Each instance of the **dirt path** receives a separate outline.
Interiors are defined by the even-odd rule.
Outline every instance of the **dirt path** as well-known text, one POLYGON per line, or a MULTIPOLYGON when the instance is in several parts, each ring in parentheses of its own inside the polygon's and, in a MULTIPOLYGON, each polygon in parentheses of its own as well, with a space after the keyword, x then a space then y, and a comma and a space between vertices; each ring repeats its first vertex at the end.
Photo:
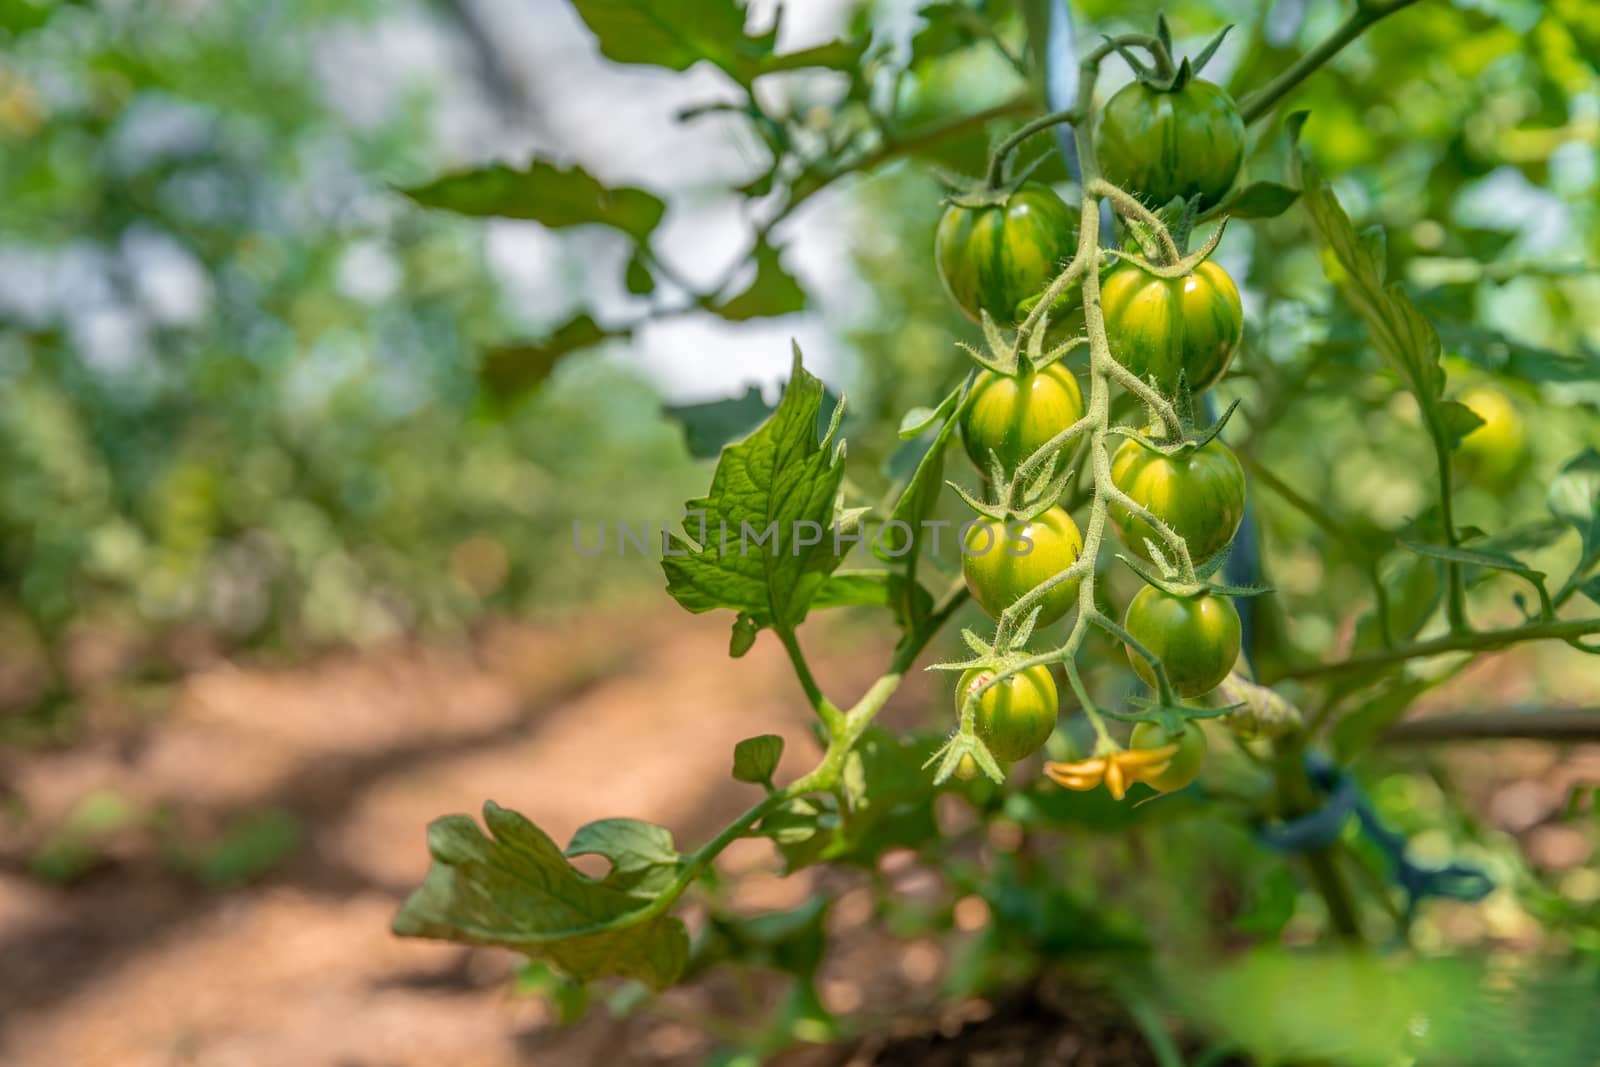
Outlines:
MULTIPOLYGON (((30 759, 11 773, 33 827, 57 825, 86 792, 109 789, 137 808, 168 808, 187 832, 202 836, 253 810, 288 811, 305 830, 296 856, 247 889, 209 892, 162 861, 158 844, 138 831, 112 843, 110 864, 67 889, 43 886, 17 869, 30 844, 27 832, 9 834, 0 888, 0 1059, 16 1067, 76 1065, 469 1065, 675 1062, 698 1049, 673 1028, 594 1026, 549 1030, 540 1003, 507 996, 512 954, 394 939, 386 929, 397 904, 425 872, 424 826, 437 814, 477 810, 486 797, 528 813, 560 842, 590 818, 627 815, 663 823, 687 846, 748 805, 751 790, 728 777, 734 743, 762 731, 785 735, 790 771, 816 750, 806 731, 809 715, 779 646, 765 639, 734 669, 727 663, 727 620, 674 615, 623 626, 598 622, 560 632, 503 627, 469 651, 406 646, 285 671, 220 668, 185 683, 172 715, 154 729, 30 759)), ((868 682, 884 651, 858 648, 819 662, 826 681, 847 692, 868 682)), ((804 884, 775 889, 774 904, 793 903, 804 884)), ((914 713, 918 698, 912 685, 899 714, 914 713)))

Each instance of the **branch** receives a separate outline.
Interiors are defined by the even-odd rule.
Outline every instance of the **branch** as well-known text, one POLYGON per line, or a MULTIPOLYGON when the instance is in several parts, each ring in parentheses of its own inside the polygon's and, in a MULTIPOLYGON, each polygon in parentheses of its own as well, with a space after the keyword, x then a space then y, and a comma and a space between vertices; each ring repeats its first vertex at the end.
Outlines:
POLYGON ((1531 623, 1523 626, 1498 631, 1451 634, 1432 640, 1378 650, 1354 656, 1342 661, 1285 668, 1272 675, 1268 685, 1284 680, 1329 677, 1375 669, 1410 660, 1466 651, 1497 650, 1528 641, 1552 639, 1571 642, 1600 632, 1600 618, 1531 623))
POLYGON ((1600 742, 1600 707, 1592 708, 1553 708, 1503 709, 1485 712, 1429 716, 1403 721, 1381 736, 1384 744, 1431 744, 1436 742, 1517 739, 1563 742, 1600 742))
POLYGON ((1385 17, 1411 4, 1417 0, 1361 0, 1352 14, 1327 38, 1266 85, 1241 101, 1240 110, 1245 123, 1251 123, 1269 113, 1279 100, 1286 95, 1368 28, 1385 17))

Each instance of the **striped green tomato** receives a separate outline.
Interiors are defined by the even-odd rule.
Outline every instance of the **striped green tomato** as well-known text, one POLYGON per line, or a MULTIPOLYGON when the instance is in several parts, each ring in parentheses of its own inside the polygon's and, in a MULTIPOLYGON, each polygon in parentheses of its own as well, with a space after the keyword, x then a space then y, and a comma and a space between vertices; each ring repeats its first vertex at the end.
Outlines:
MULTIPOLYGON (((1082 538, 1077 526, 1065 510, 1057 505, 1029 522, 975 521, 966 528, 963 546, 963 574, 974 599, 991 617, 997 618, 1036 586, 1071 566, 1082 553, 1082 538)), ((1037 604, 1039 611, 1035 626, 1044 627, 1063 617, 1077 603, 1078 578, 1053 586, 1037 604)))
MULTIPOLYGON (((1048 667, 1040 665, 1028 668, 984 690, 977 698, 974 717, 975 731, 997 760, 1007 763, 1023 759, 1041 749, 1054 730, 1058 713, 1058 693, 1048 667)), ((955 698, 958 714, 970 693, 994 676, 993 671, 973 667, 962 674, 956 690, 955 698)))
POLYGON ((1233 358, 1242 335, 1243 315, 1239 294, 1230 277, 1220 266, 1210 260, 1200 263, 1193 273, 1176 278, 1161 278, 1130 262, 1123 261, 1102 281, 1102 306, 1107 334, 1113 356, 1141 379, 1153 378, 1161 392, 1175 396, 1181 371, 1193 392, 1198 393, 1218 382, 1233 358))
POLYGON ((1234 183, 1245 153, 1245 127, 1241 116, 1229 93, 1208 80, 1192 79, 1180 89, 1162 92, 1137 81, 1116 92, 1107 103, 1095 134, 1096 153, 1104 178, 1158 208, 1174 199, 1200 196, 1202 211, 1219 203, 1234 183))
MULTIPOLYGON (((1229 598, 1204 592, 1192 597, 1178 596, 1147 585, 1129 603, 1123 624, 1127 632, 1161 661, 1169 682, 1179 696, 1186 698, 1202 695, 1216 688, 1231 673, 1241 650, 1242 635, 1240 617, 1229 598)), ((1156 676, 1149 662, 1130 647, 1126 653, 1133 669, 1148 685, 1156 685, 1156 676)))
POLYGON ((1008 475, 1054 436, 1082 418, 1085 412, 1081 391, 1072 372, 1059 360, 1038 371, 1029 370, 1016 376, 1005 376, 983 369, 974 384, 972 396, 960 420, 960 429, 967 454, 983 473, 989 471, 991 450, 997 456, 1008 475))
POLYGON ((968 317, 978 322, 981 311, 987 311, 997 323, 1008 326, 1020 321, 1019 304, 1045 290, 1074 251, 1077 216, 1047 184, 1026 181, 1002 203, 974 208, 951 203, 940 220, 936 236, 936 264, 946 291, 968 317))
MULTIPOLYGON (((1234 454, 1216 437, 1201 448, 1168 457, 1128 438, 1111 458, 1112 484, 1185 539, 1192 561, 1199 563, 1217 554, 1230 543, 1242 520, 1245 503, 1245 475, 1234 454)), ((1152 558, 1145 542, 1150 540, 1171 560, 1171 553, 1155 528, 1113 500, 1108 512, 1121 541, 1130 551, 1147 560, 1152 558)))

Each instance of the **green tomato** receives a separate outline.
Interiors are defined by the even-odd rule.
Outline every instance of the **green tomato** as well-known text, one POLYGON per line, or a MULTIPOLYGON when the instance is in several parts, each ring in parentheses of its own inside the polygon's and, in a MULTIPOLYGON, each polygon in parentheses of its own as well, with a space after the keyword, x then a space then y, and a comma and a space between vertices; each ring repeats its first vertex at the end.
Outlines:
POLYGON ((1235 356, 1242 334, 1243 312, 1239 294, 1230 277, 1219 265, 1207 259, 1190 274, 1176 278, 1160 278, 1132 263, 1123 261, 1102 282, 1102 306, 1105 325, 1113 356, 1141 379, 1154 378, 1159 389, 1170 396, 1177 394, 1180 371, 1185 377, 1192 392, 1198 393, 1218 382, 1235 356))
MULTIPOLYGON (((981 607, 995 619, 1037 585, 1072 565, 1083 550, 1081 535, 1070 515, 1063 508, 1053 507, 1029 523, 980 520, 970 524, 964 537, 963 573, 970 591, 981 607)), ((1038 604, 1039 610, 1036 626, 1046 626, 1062 618, 1076 604, 1079 582, 1076 578, 1053 587, 1038 604)))
MULTIPOLYGON (((1119 447, 1111 462, 1112 483, 1186 540, 1192 561, 1199 564, 1217 554, 1231 542, 1242 520, 1245 503, 1245 475, 1235 455, 1216 437, 1201 448, 1169 458, 1129 438, 1119 447)), ((1131 552, 1147 560, 1153 559, 1144 542, 1153 541, 1171 563, 1171 553, 1155 528, 1114 501, 1108 511, 1120 540, 1131 552)))
POLYGON ((1219 203, 1232 186, 1243 161, 1246 137, 1243 119, 1228 92, 1208 81, 1193 78, 1181 90, 1162 92, 1137 81, 1116 92, 1106 104, 1095 134, 1096 153, 1104 178, 1158 208, 1177 198, 1187 200, 1199 194, 1202 211, 1219 203))
POLYGON ((1058 361, 1039 371, 1008 378, 983 369, 973 387, 973 393, 959 424, 966 452, 982 473, 989 471, 991 449, 998 456, 1008 475, 1051 438, 1083 417, 1085 410, 1081 391, 1071 370, 1058 361))
MULTIPOLYGON (((1129 603, 1123 625, 1130 635, 1161 660, 1172 688, 1182 697, 1195 697, 1215 689, 1233 669, 1241 649, 1241 622, 1230 598, 1203 593, 1193 597, 1175 596, 1153 586, 1146 586, 1129 603)), ((1156 685, 1156 674, 1148 662, 1130 647, 1126 653, 1135 672, 1149 685, 1156 685)))
MULTIPOLYGON (((997 760, 1011 762, 1023 759, 1042 748, 1053 732, 1058 715, 1058 696, 1056 687, 1047 667, 1035 665, 991 687, 979 696, 975 710, 975 729, 997 760)), ((967 671, 961 676, 955 696, 958 713, 970 692, 995 675, 992 671, 975 668, 967 671)))
POLYGON ((937 227, 935 254, 939 276, 948 294, 970 319, 978 321, 985 310, 999 324, 1006 327, 1020 321, 1019 304, 1045 290, 1074 252, 1076 237, 1076 215, 1049 186, 1036 182, 1024 182, 1003 204, 975 207, 950 204, 937 227))
POLYGON ((1497 487, 1516 471, 1523 459, 1526 442, 1525 428, 1521 414, 1504 393, 1491 386, 1481 385, 1465 390, 1457 399, 1484 421, 1463 438, 1458 451, 1465 473, 1497 487))
POLYGON ((1203 731, 1193 723, 1187 723, 1182 733, 1175 738, 1171 737, 1161 725, 1151 722, 1143 722, 1135 725, 1129 746, 1136 749, 1160 748, 1173 743, 1178 744, 1178 750, 1165 770, 1156 775, 1141 779, 1160 792, 1171 792, 1184 788, 1198 777, 1205 761, 1207 742, 1203 731))

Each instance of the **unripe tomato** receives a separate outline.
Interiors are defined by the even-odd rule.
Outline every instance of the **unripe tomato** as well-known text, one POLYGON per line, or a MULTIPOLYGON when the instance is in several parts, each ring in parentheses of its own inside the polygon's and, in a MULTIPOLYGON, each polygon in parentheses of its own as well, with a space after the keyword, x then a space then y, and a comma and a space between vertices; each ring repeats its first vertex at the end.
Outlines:
POLYGON ((1152 377, 1165 395, 1176 395, 1180 370, 1195 394, 1217 383, 1230 364, 1242 337, 1243 311, 1238 292, 1227 272, 1208 259, 1190 274, 1177 278, 1160 278, 1129 262, 1120 263, 1102 282, 1102 310, 1113 357, 1143 380, 1152 377))
MULTIPOLYGON (((991 617, 997 618, 1037 585, 1075 563, 1082 550, 1082 537, 1070 515, 1061 507, 1053 507, 1029 523, 980 520, 970 525, 964 537, 963 575, 974 598, 991 617)), ((1039 613, 1035 626, 1046 626, 1066 615, 1076 603, 1079 580, 1075 579, 1054 586, 1038 603, 1039 613)))
POLYGON ((1058 360, 1039 371, 1008 378, 985 369, 978 375, 970 401, 960 420, 961 436, 969 458, 986 474, 989 470, 991 450, 998 455, 1008 476, 1039 447, 1084 416, 1085 409, 1080 389, 1071 370, 1058 360))
MULTIPOLYGON (((1243 518, 1245 502, 1245 475, 1234 454, 1216 437, 1203 447, 1169 458, 1128 438, 1111 458, 1112 483, 1185 539, 1193 562, 1199 563, 1214 556, 1231 542, 1243 518)), ((1166 543, 1151 525, 1113 501, 1108 511, 1120 540, 1133 554, 1152 560, 1144 541, 1151 540, 1172 563, 1166 543)))
POLYGON ((1165 770, 1156 775, 1141 779, 1160 792, 1172 792, 1183 788, 1195 780, 1204 765, 1207 746, 1204 732, 1193 723, 1187 723, 1182 733, 1174 738, 1158 723, 1144 722, 1136 725, 1131 735, 1130 746, 1136 749, 1160 748, 1170 744, 1177 744, 1178 750, 1165 770))
MULTIPOLYGON (((1211 691, 1226 678, 1236 663, 1241 649, 1241 622, 1230 598, 1203 593, 1193 597, 1175 596, 1153 586, 1146 586, 1130 601, 1123 624, 1126 631, 1161 660, 1172 688, 1182 697, 1194 697, 1211 691)), ((1156 685, 1156 675, 1150 664, 1130 647, 1126 655, 1138 676, 1149 685, 1156 685)))
POLYGON ((1002 204, 974 207, 951 204, 942 217, 936 233, 936 265, 946 291, 967 316, 977 322, 985 309, 999 325, 1011 326, 1020 320, 1018 304, 1049 286, 1074 251, 1076 214, 1050 187, 1038 182, 1025 182, 1002 204))
POLYGON ((1516 470, 1522 460, 1526 442, 1523 419, 1517 409, 1503 392, 1490 386, 1482 385, 1465 390, 1457 399, 1483 420, 1483 424, 1468 433, 1461 442, 1458 452, 1465 472, 1493 484, 1500 483, 1516 470))
POLYGON ((1220 202, 1237 177, 1245 152, 1245 126, 1236 105, 1227 92, 1209 81, 1194 78, 1177 91, 1159 91, 1137 81, 1116 92, 1107 103, 1095 133, 1096 154, 1105 179, 1141 197, 1153 207, 1162 207, 1175 198, 1189 199, 1200 194, 1202 211, 1220 202))
MULTIPOLYGON (((1025 758, 1042 748, 1054 730, 1058 712, 1058 694, 1049 670, 1046 666, 1034 666, 991 687, 980 695, 975 710, 975 730, 998 761, 1012 762, 1025 758)), ((975 668, 962 673, 955 696, 958 713, 969 693, 995 675, 992 671, 975 668)))

